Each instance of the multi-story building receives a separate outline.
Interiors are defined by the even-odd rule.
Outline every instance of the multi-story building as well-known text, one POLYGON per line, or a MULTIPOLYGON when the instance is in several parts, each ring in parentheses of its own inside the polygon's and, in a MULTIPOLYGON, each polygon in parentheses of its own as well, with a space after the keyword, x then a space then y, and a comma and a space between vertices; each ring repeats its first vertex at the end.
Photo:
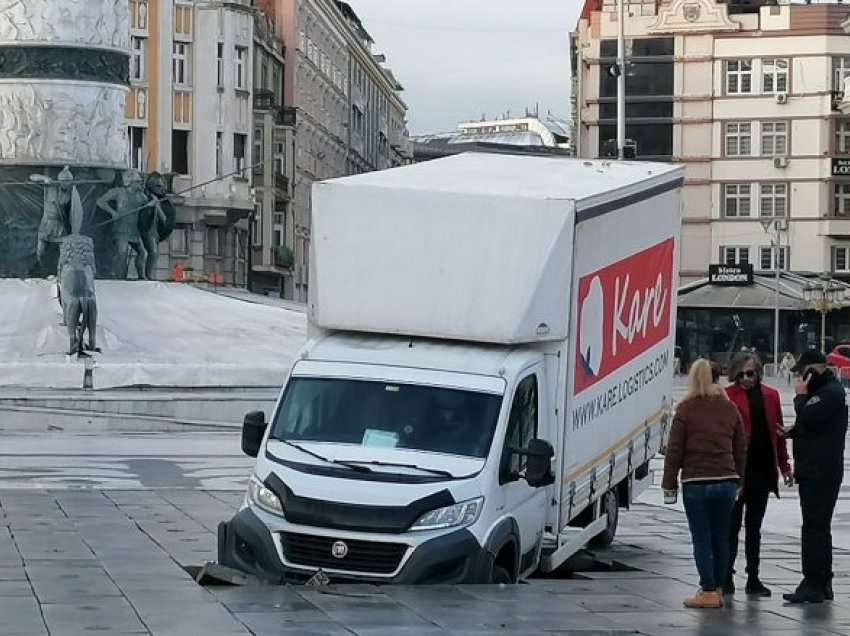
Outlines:
POLYGON ((162 246, 157 276, 167 279, 178 262, 190 278, 205 279, 211 275, 227 284, 244 285, 247 272, 248 225, 243 220, 253 211, 249 165, 253 131, 252 62, 254 46, 254 11, 251 0, 232 0, 226 3, 210 3, 191 0, 130 0, 131 28, 131 91, 126 104, 130 165, 146 172, 156 171, 169 176, 175 193, 182 195, 177 206, 177 225, 167 245, 162 246))
MULTIPOLYGON (((841 171, 850 156, 850 119, 837 109, 844 78, 850 75, 850 40, 841 26, 850 13, 850 7, 837 3, 779 5, 765 1, 669 0, 626 0, 626 137, 635 144, 637 158, 681 162, 687 167, 683 198, 683 236, 680 267, 683 283, 705 277, 709 263, 750 263, 757 271, 770 272, 776 266, 801 272, 829 272, 850 276, 850 171, 841 171), (778 227, 781 248, 773 259, 772 237, 778 227)), ((616 76, 608 71, 616 62, 617 0, 586 0, 572 44, 575 141, 579 156, 603 156, 616 136, 616 76)))
POLYGON ((372 54, 372 41, 356 14, 348 4, 334 0, 257 0, 257 5, 274 18, 278 31, 287 43, 284 76, 284 105, 293 108, 296 123, 292 201, 285 225, 287 246, 291 248, 293 259, 293 282, 291 298, 306 302, 309 288, 309 257, 311 234, 311 187, 316 181, 364 171, 381 169, 409 161, 410 150, 405 123, 406 106, 398 94, 403 89, 384 65, 384 57, 372 54))
POLYGON ((285 47, 273 21, 261 9, 255 17, 253 91, 254 107, 254 125, 252 158, 255 210, 250 218, 251 262, 251 289, 257 291, 273 291, 282 297, 293 297, 292 272, 294 264, 292 232, 288 228, 294 171, 295 137, 295 110, 283 105, 283 81, 285 65, 285 47))

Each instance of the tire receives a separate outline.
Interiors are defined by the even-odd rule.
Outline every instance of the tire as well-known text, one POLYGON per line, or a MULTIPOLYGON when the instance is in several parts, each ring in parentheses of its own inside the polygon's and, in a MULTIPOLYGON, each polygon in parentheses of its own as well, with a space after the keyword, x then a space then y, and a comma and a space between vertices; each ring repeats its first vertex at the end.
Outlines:
POLYGON ((609 490, 603 497, 601 508, 601 514, 607 518, 606 528, 599 534, 590 541, 590 546, 596 548, 607 548, 612 544, 615 538, 618 525, 619 509, 619 504, 617 495, 614 490, 609 490))
POLYGON ((494 564, 491 572, 490 581, 491 584, 512 584, 513 580, 508 570, 504 567, 498 564, 494 564))

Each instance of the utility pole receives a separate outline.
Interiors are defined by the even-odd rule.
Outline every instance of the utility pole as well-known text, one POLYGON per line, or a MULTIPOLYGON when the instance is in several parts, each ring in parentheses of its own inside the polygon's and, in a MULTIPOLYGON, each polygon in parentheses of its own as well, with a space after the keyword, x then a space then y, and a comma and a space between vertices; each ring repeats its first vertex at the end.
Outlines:
POLYGON ((619 13, 618 20, 617 58, 617 155, 619 160, 623 160, 625 156, 625 82, 626 78, 624 24, 625 18, 625 0, 618 0, 618 9, 619 13))
POLYGON ((773 348, 774 354, 773 360, 774 370, 774 376, 778 377, 779 354, 780 338, 780 308, 781 252, 781 232, 785 227, 785 219, 775 219, 772 221, 766 219, 761 221, 765 232, 770 232, 772 227, 774 234, 771 238, 772 256, 774 268, 774 344, 773 348))

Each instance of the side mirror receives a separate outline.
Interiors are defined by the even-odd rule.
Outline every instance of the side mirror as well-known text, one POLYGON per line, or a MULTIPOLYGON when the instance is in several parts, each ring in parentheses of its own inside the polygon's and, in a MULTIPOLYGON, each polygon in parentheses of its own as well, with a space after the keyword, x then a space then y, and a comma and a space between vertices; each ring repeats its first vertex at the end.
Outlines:
POLYGON ((257 457, 266 429, 268 425, 265 419, 265 413, 261 411, 255 411, 247 414, 244 419, 242 434, 242 449, 245 454, 251 457, 257 457))
POLYGON ((534 439, 529 442, 527 449, 520 452, 528 457, 527 461, 525 474, 525 478, 530 487, 537 488, 547 486, 553 484, 555 480, 552 470, 552 459, 554 456, 554 450, 552 446, 549 442, 538 439, 534 439))

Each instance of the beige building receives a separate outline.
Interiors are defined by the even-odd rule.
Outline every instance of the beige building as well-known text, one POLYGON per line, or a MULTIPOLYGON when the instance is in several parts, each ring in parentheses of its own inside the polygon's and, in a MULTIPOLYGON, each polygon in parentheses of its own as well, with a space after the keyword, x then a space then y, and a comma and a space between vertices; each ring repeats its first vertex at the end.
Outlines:
MULTIPOLYGON (((780 233, 780 266, 794 270, 850 275, 850 120, 839 109, 845 76, 850 75, 850 39, 841 26, 850 14, 850 6, 834 3, 768 6, 766 2, 719 2, 715 0, 626 0, 628 15, 624 27, 627 40, 627 139, 635 144, 637 158, 681 162, 686 166, 681 274, 684 282, 704 277, 710 263, 750 263, 758 271, 773 271, 771 237, 778 226, 780 233)), ((616 136, 616 79, 608 72, 616 57, 617 16, 615 0, 587 0, 572 40, 574 139, 579 156, 605 156, 616 136)))
POLYGON ((177 224, 169 241, 161 246, 157 278, 167 278, 178 263, 190 278, 208 279, 211 274, 227 285, 245 285, 247 253, 247 222, 243 221, 253 209, 249 164, 252 144, 253 110, 251 77, 254 31, 254 10, 251 0, 232 0, 226 3, 212 3, 189 0, 130 0, 131 88, 126 104, 130 166, 146 172, 156 171, 169 176, 174 192, 183 196, 177 206, 177 224))

